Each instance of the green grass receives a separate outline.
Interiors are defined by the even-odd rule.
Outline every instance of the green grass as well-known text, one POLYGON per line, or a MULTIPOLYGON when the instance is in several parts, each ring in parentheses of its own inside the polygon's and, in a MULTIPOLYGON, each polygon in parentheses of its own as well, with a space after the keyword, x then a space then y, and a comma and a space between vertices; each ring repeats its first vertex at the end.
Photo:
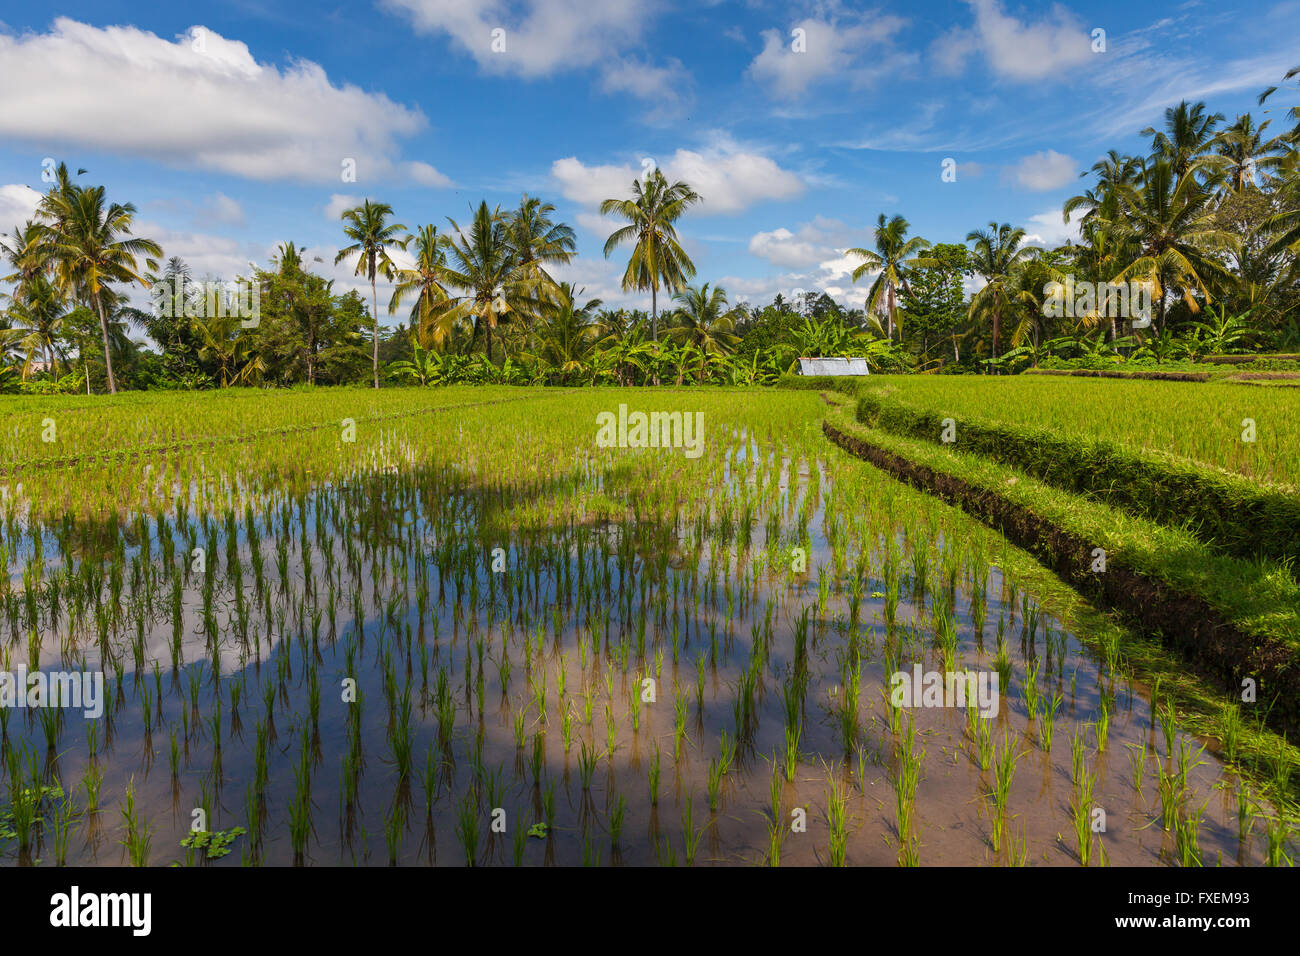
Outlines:
POLYGON ((863 395, 890 396, 955 418, 972 417, 1048 430, 1052 433, 1112 442, 1137 451, 1171 455, 1266 481, 1300 486, 1300 393, 1283 390, 1249 390, 1218 383, 1098 380, 1050 376, 869 376, 859 386, 863 395), (1254 444, 1241 441, 1243 418, 1255 420, 1257 432, 1254 444))

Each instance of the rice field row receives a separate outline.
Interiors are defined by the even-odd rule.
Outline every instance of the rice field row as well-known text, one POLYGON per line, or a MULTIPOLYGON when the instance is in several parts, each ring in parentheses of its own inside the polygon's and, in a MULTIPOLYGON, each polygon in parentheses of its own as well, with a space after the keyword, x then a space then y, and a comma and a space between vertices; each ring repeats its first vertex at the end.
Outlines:
POLYGON ((944 413, 1051 430, 1058 434, 1111 442, 1143 451, 1168 454, 1272 483, 1300 485, 1300 393, 1285 389, 1248 389, 1221 383, 1195 384, 1139 380, 1105 380, 1044 376, 872 376, 861 387, 922 407, 944 413))

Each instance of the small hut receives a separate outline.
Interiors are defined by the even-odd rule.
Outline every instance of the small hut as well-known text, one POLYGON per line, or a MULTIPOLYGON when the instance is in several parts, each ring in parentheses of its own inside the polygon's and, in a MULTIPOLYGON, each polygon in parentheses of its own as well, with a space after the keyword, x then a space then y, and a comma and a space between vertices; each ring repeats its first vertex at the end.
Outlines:
POLYGON ((861 376, 870 374, 866 358, 860 357, 800 357, 801 374, 805 376, 861 376))

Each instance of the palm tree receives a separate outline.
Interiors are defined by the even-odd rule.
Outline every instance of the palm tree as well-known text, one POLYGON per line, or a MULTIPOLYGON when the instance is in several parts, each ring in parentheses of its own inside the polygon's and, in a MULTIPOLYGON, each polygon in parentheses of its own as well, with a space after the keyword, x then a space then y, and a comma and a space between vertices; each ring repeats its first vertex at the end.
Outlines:
POLYGON ((146 255, 146 267, 152 270, 158 268, 154 258, 163 255, 160 246, 152 240, 130 236, 135 210, 132 204, 107 203, 104 186, 82 187, 69 183, 53 190, 42 201, 37 214, 52 224, 46 230, 47 249, 54 266, 56 280, 61 288, 72 293, 90 306, 99 320, 110 394, 118 391, 111 356, 109 320, 105 300, 113 295, 110 283, 133 282, 148 288, 149 282, 138 271, 136 256, 146 255))
POLYGON ((652 298, 651 321, 651 339, 657 341, 657 295, 661 284, 671 292, 677 293, 695 273, 695 266, 679 244, 674 224, 692 204, 701 201, 701 197, 685 182, 669 183, 657 167, 649 177, 633 181, 631 199, 606 199, 600 204, 601 215, 616 215, 628 222, 608 236, 603 253, 607 259, 615 248, 628 241, 635 244, 621 283, 624 290, 650 290, 652 298))
MULTIPOLYGON (((672 313, 674 324, 666 331, 670 340, 686 348, 693 348, 702 356, 722 356, 731 352, 738 338, 733 332, 735 327, 736 309, 728 309, 726 291, 721 287, 710 288, 706 283, 699 287, 688 287, 673 297, 680 307, 672 313)), ((701 358, 700 381, 703 377, 704 358, 701 358)))
POLYGON ((41 271, 22 284, 15 292, 14 301, 7 313, 11 327, 3 332, 8 343, 25 354, 22 376, 26 380, 38 360, 42 361, 46 370, 57 378, 59 360, 64 356, 59 340, 63 318, 66 312, 66 300, 60 289, 41 271))
POLYGON ((1232 247, 1234 237, 1218 227, 1213 217, 1212 194, 1191 176, 1177 177, 1174 164, 1163 159, 1146 164, 1140 188, 1128 188, 1120 194, 1120 218, 1113 225, 1133 251, 1133 257, 1115 278, 1119 280, 1138 279, 1152 283, 1152 295, 1157 307, 1156 332, 1163 331, 1166 311, 1166 289, 1181 289, 1188 307, 1194 312, 1199 308, 1192 294, 1197 289, 1210 301, 1206 278, 1227 277, 1227 271, 1215 255, 1232 247))
POLYGON ((602 303, 600 299, 591 299, 581 305, 577 304, 583 290, 574 288, 569 282, 559 284, 553 301, 547 303, 544 308, 544 319, 537 331, 538 346, 533 357, 558 372, 562 380, 590 365, 597 354, 602 328, 593 318, 602 303))
MULTIPOLYGON (((874 235, 875 251, 859 248, 850 248, 847 252, 864 260, 853 272, 851 278, 854 283, 869 272, 879 270, 879 274, 869 291, 866 306, 868 312, 880 312, 882 299, 886 303, 887 323, 887 337, 892 338, 896 322, 896 291, 900 288, 907 293, 906 269, 934 264, 933 260, 914 257, 914 253, 927 249, 931 244, 921 237, 905 238, 910 224, 899 214, 886 221, 885 215, 880 213, 874 235)), ((902 330, 899 326, 899 340, 902 341, 902 330)))
POLYGON ((44 243, 44 227, 38 222, 29 219, 22 227, 15 226, 12 235, 0 235, 0 254, 14 271, 0 280, 15 285, 13 296, 20 297, 23 293, 24 286, 36 276, 45 272, 47 267, 46 256, 48 250, 44 243))
POLYGON ((1036 247, 1022 246, 1026 234, 1024 228, 1011 228, 1010 224, 990 222, 988 230, 974 230, 967 235, 966 241, 974 244, 971 257, 972 270, 986 281, 986 285, 971 298, 970 315, 972 319, 984 316, 991 316, 992 332, 991 359, 996 360, 1002 318, 1009 312, 1014 296, 1012 285, 1012 274, 1016 267, 1039 253, 1036 247))
POLYGON ((206 315, 194 320, 194 328, 202 341, 201 352, 217 365, 220 372, 222 388, 227 387, 239 381, 248 382, 255 373, 265 372, 265 363, 260 355, 251 356, 253 343, 252 337, 246 334, 239 317, 231 315, 214 316, 206 315))
MULTIPOLYGON (((1293 147, 1300 147, 1300 103, 1288 108, 1286 115, 1295 120, 1297 124, 1290 133, 1284 135, 1293 147)), ((1267 99, 1280 88, 1276 85, 1268 87, 1258 98, 1258 104, 1262 106, 1267 99)), ((1300 77, 1300 66, 1290 68, 1284 76, 1284 82, 1300 77)))
POLYGON ((509 235, 508 223, 499 210, 489 210, 484 200, 475 211, 466 231, 449 218, 453 231, 447 243, 448 264, 441 269, 445 285, 461 290, 462 294, 450 297, 445 305, 438 309, 438 323, 450 329, 460 319, 473 319, 472 343, 476 343, 481 333, 486 335, 488 362, 492 361, 493 330, 510 314, 535 314, 541 281, 536 270, 521 268, 509 235))
POLYGON ((344 230, 346 237, 352 240, 352 244, 340 250, 335 258, 335 264, 352 255, 358 256, 354 275, 366 274, 372 286, 373 352, 373 387, 379 389, 378 358, 378 346, 379 340, 376 277, 381 272, 387 279, 395 273, 396 267, 389 255, 389 248, 405 248, 411 237, 399 238, 399 234, 406 232, 406 225, 386 222, 394 212, 389 204, 372 202, 368 198, 362 205, 342 212, 341 220, 346 223, 344 230))
POLYGON ((1280 160, 1276 154, 1284 147, 1280 137, 1265 140, 1262 135, 1271 122, 1267 120, 1256 126, 1251 114, 1239 115, 1236 122, 1220 134, 1218 152, 1228 163, 1228 187, 1233 193, 1255 185, 1255 171, 1276 168, 1280 160))
POLYGON ((576 249, 576 239, 573 229, 566 224, 553 222, 551 218, 556 209, 552 204, 524 195, 518 208, 506 218, 507 230, 519 267, 519 274, 526 278, 539 280, 546 291, 554 293, 559 288, 546 270, 547 266, 566 263, 572 260, 576 249))
POLYGON ((398 270, 395 276, 396 285, 388 308, 391 314, 407 299, 415 297, 410 312, 410 325, 426 345, 440 346, 452 329, 447 320, 448 312, 445 307, 452 297, 445 286, 447 237, 439 236, 436 225, 423 225, 415 236, 415 262, 412 268, 398 270))
POLYGON ((1117 190, 1133 183, 1141 167, 1140 160, 1111 149, 1105 158, 1094 163, 1090 170, 1083 173, 1080 177, 1097 176, 1097 187, 1067 199, 1064 205, 1064 222, 1068 224, 1076 211, 1082 210, 1084 214, 1080 220, 1081 227, 1085 227, 1096 218, 1107 218, 1107 212, 1113 212, 1117 190))
POLYGON ((1181 179, 1195 166, 1198 160, 1210 152, 1216 143, 1215 128, 1225 117, 1220 113, 1208 114, 1205 102, 1191 104, 1184 100, 1175 107, 1165 108, 1165 130, 1157 131, 1153 126, 1141 130, 1142 135, 1152 136, 1152 148, 1153 158, 1169 163, 1177 179, 1181 179))

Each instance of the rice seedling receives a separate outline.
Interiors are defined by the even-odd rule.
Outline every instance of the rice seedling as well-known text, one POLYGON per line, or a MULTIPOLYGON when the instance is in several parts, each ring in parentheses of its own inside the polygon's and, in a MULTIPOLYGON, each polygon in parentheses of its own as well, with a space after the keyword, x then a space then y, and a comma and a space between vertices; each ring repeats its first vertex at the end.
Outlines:
POLYGON ((1037 718, 1040 699, 1038 687, 1039 666, 1037 660, 1030 664, 1025 673, 1022 689, 1023 696, 1029 721, 1033 723, 1037 718))
POLYGON ((1128 745, 1132 785, 1139 794, 1142 790, 1142 785, 1145 778, 1145 771, 1147 759, 1147 751, 1145 743, 1137 745, 1128 745))
POLYGON ((614 798, 608 817, 608 831, 610 839, 611 850, 616 851, 619 846, 623 827, 626 815, 626 799, 619 793, 614 798))
POLYGON ((687 866, 693 866, 695 857, 698 851, 699 844, 704 834, 704 828, 696 830, 693 825, 693 795, 688 793, 682 815, 682 825, 684 845, 684 855, 687 866))
POLYGON ((1290 830, 1288 823, 1284 819, 1279 818, 1275 820, 1271 819, 1266 822, 1266 865, 1272 867, 1289 866, 1294 864, 1286 849, 1290 830))
POLYGON ((599 752, 589 748, 585 740, 580 743, 579 762, 579 770, 582 788, 585 793, 590 791, 593 775, 601 756, 599 752))
POLYGON ((1175 822, 1175 832, 1176 850, 1181 867, 1202 866, 1201 853, 1198 838, 1201 818, 1205 810, 1205 805, 1197 809, 1189 809, 1185 807, 1179 812, 1175 822))
POLYGON ((1053 734, 1056 715, 1062 704, 1062 699, 1060 693, 1054 693, 1052 697, 1044 704, 1041 716, 1041 722, 1040 745, 1045 752, 1051 753, 1053 734))
POLYGON ((466 796, 456 805, 456 819, 455 830, 468 866, 472 867, 476 865, 479 830, 478 810, 471 796, 466 796))
POLYGON ((122 843, 127 849, 131 865, 135 867, 148 866, 152 841, 152 828, 143 819, 135 803, 135 786, 133 777, 128 783, 123 800, 119 807, 124 835, 122 843))
POLYGON ((832 770, 829 774, 829 793, 827 799, 827 813, 829 828, 829 855, 832 867, 841 867, 845 865, 848 838, 847 829, 847 802, 839 786, 837 776, 832 770))
POLYGON ((1000 850, 1006 823, 1006 809, 1011 786, 1014 777, 1015 767, 1020 755, 1016 749, 1014 743, 1008 736, 1004 735, 995 758, 995 774, 992 794, 994 809, 991 826, 991 841, 994 852, 1000 850))

